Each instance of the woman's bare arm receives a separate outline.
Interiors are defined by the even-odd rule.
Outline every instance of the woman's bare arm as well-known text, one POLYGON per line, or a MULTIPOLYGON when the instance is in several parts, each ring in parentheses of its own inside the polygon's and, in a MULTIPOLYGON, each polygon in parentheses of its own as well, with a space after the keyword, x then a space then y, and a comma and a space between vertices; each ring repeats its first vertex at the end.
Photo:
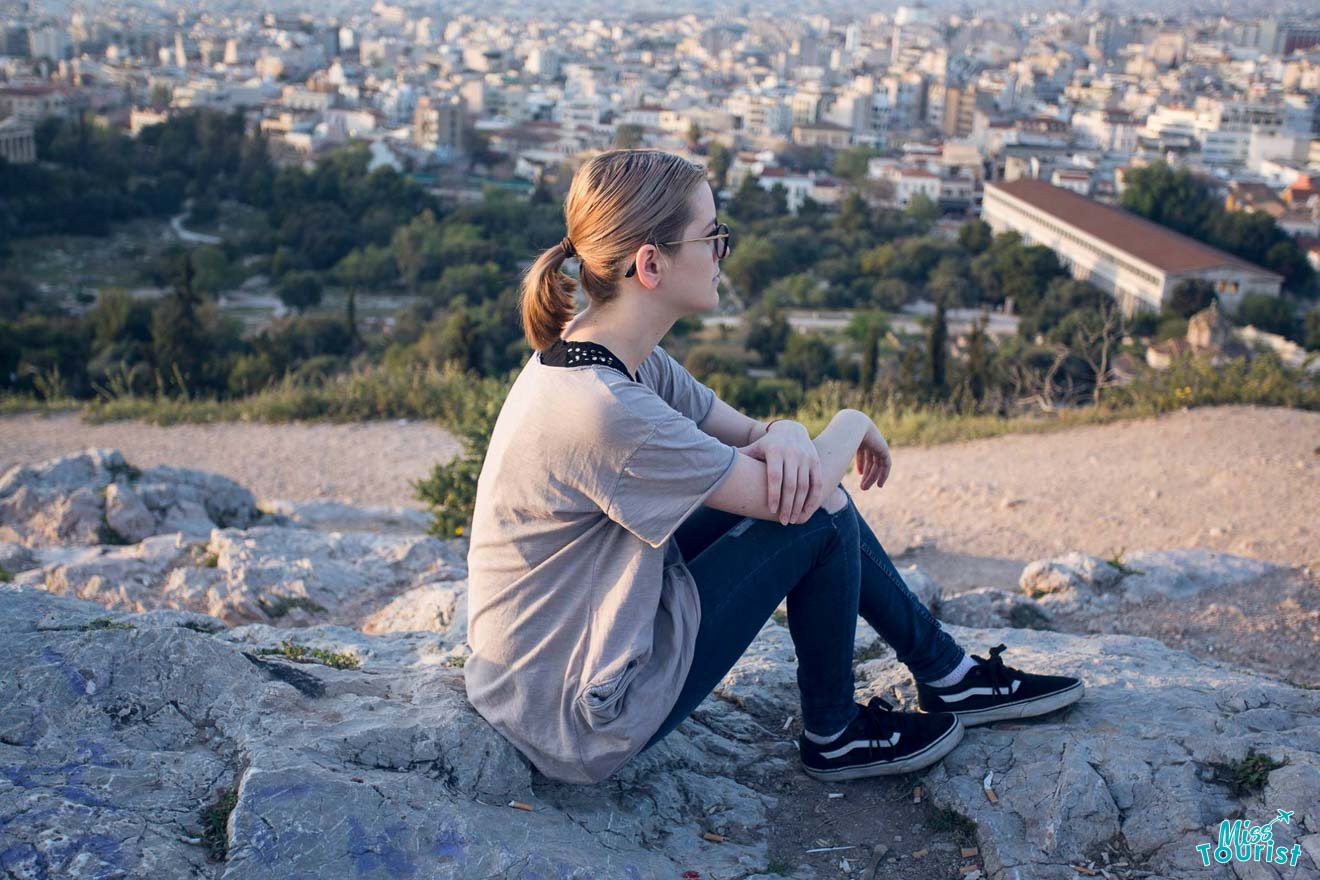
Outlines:
MULTIPOLYGON (((769 508, 767 497, 766 463, 739 452, 730 472, 704 503, 709 507, 753 518, 784 522, 776 509, 769 508)), ((824 486, 833 487, 840 483, 849 466, 850 461, 872 424, 870 418, 860 411, 845 409, 836 414, 829 424, 813 441, 819 455, 821 480, 824 486)), ((837 510, 838 498, 832 491, 825 499, 826 510, 837 510)), ((816 511, 809 507, 802 512, 803 521, 816 511)))

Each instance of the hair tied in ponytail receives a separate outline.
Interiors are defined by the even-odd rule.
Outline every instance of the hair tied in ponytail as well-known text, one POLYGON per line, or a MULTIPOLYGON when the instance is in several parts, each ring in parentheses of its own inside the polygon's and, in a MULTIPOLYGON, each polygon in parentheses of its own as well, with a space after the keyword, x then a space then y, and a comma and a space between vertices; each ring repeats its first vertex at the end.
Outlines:
POLYGON ((564 254, 565 258, 573 258, 576 254, 575 248, 569 238, 566 236, 560 241, 560 246, 564 254))

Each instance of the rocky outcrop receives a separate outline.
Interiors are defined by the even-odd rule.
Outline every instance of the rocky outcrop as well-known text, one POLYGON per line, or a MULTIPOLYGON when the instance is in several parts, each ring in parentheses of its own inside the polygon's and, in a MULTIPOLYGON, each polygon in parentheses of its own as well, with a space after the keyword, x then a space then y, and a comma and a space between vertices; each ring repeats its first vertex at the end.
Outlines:
POLYGON ((936 614, 942 622, 975 627, 1005 627, 1039 629, 1054 629, 1050 615, 1042 605, 1029 597, 992 588, 977 588, 942 599, 936 607, 936 614))
POLYGON ((1152 601, 1189 598, 1203 592, 1255 580, 1280 568, 1264 561, 1203 549, 1181 549, 1135 553, 1113 562, 1076 552, 1052 559, 1032 562, 1024 568, 1019 583, 1024 594, 1037 600, 1046 610, 1074 614, 1100 613, 1152 601))
MULTIPOLYGON (((714 692, 675 732, 598 786, 567 785, 545 778, 477 715, 465 698, 466 588, 462 543, 409 534, 317 530, 288 520, 212 528, 199 540, 182 531, 150 535, 131 546, 0 546, 12 583, 0 584, 0 864, 14 877, 457 877, 516 876, 749 878, 765 876, 780 782, 801 773, 789 726, 798 712, 795 651, 787 628, 774 617, 714 692)), ((938 605, 946 630, 975 655, 1002 641, 1010 666, 1083 677, 1086 699, 1049 717, 970 728, 958 749, 917 777, 931 802, 974 819, 983 866, 992 880, 1079 877, 1074 865, 1106 864, 1113 878, 1296 878, 1320 875, 1320 704, 1314 692, 1174 650, 1148 638, 1041 631, 1037 616, 1183 597, 1261 572, 1263 564, 1195 551, 1133 554, 1119 565, 1076 554, 1030 565, 1022 585, 1034 598, 983 590, 947 597, 915 567, 901 574, 923 601, 938 605), (1223 818, 1269 821, 1278 809, 1294 815, 1272 828, 1277 847, 1302 846, 1296 868, 1250 863, 1203 865, 1196 846, 1214 842, 1223 818)), ((859 701, 875 696, 915 709, 911 676, 861 619, 854 644, 859 701)), ((25 492, 55 491, 28 479, 25 492)), ((86 485, 69 478, 65 498, 86 485)), ((86 483, 101 479, 84 461, 86 483)))
MULTIPOLYGON (((672 877, 693 868, 710 877, 755 877, 766 863, 767 816, 775 801, 764 783, 798 772, 792 743, 742 708, 750 669, 792 668, 788 630, 772 621, 720 689, 677 731, 600 786, 571 786, 544 779, 470 708, 445 639, 430 631, 371 636, 339 627, 285 630, 258 625, 226 630, 218 619, 176 612, 112 615, 93 603, 22 586, 0 587, 0 668, 6 700, 0 703, 0 828, 4 829, 6 867, 16 876, 209 876, 235 878, 310 876, 487 876, 507 871, 574 877, 672 877), (222 864, 207 861, 203 812, 231 788, 237 796, 220 836, 228 855, 222 864), (352 668, 295 662, 274 651, 292 642, 352 668), (702 828, 724 835, 723 844, 703 840, 702 828)), ((1273 827, 1278 845, 1320 838, 1314 786, 1320 772, 1320 707, 1310 692, 1195 660, 1149 639, 1120 636, 1084 637, 1016 629, 948 629, 973 651, 1003 640, 1013 664, 1083 676, 1087 699, 1055 717, 971 729, 956 750, 923 776, 935 803, 973 818, 990 877, 1075 878, 1072 867, 1107 846, 1128 853, 1129 867, 1171 878, 1229 877, 1224 868, 1204 869, 1194 846, 1212 838, 1221 819, 1243 813, 1258 820, 1277 809, 1296 810, 1294 822, 1273 827), (1264 790, 1242 801, 1216 778, 1216 766, 1242 760, 1250 748, 1288 763, 1268 773, 1264 790), (996 802, 982 790, 988 772, 996 802)), ((859 692, 915 703, 910 679, 891 657, 862 665, 859 692)), ((776 717, 796 712, 796 696, 773 688, 755 708, 776 717)), ((1253 864, 1261 877, 1293 876, 1253 864)))
POLYGON ((0 478, 0 541, 35 547, 74 544, 133 544, 153 535, 177 532, 193 538, 205 538, 214 527, 247 527, 262 518, 251 492, 224 476, 166 465, 140 470, 128 464, 118 450, 90 448, 82 452, 35 465, 15 465, 0 478))

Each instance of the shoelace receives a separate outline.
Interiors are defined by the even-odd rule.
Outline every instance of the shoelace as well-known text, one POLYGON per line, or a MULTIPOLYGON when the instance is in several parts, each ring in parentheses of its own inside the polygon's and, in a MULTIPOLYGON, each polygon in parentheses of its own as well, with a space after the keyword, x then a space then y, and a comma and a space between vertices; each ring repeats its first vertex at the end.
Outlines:
POLYGON ((1011 667, 1006 667, 1000 656, 1007 646, 1002 643, 990 649, 988 659, 973 655, 975 659, 979 661, 979 665, 988 679, 995 696, 1000 695, 1001 686, 1007 694, 1012 682, 1011 667))
POLYGON ((873 695, 862 710, 873 721, 870 726, 872 736, 868 737, 868 761, 875 750, 874 743, 879 739, 887 739, 895 729, 888 717, 894 711, 894 707, 884 699, 873 695))

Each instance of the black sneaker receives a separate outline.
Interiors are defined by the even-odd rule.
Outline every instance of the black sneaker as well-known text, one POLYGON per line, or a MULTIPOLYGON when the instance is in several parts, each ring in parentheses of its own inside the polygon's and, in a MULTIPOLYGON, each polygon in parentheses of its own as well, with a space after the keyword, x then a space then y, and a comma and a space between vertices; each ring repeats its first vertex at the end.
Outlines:
POLYGON ((892 711, 893 707, 881 698, 873 696, 866 706, 859 704, 859 712, 844 733, 828 744, 815 743, 802 734, 799 738, 800 757, 806 773, 814 778, 825 781, 843 780, 874 776, 902 774, 923 768, 938 761, 961 741, 965 729, 955 715, 892 711))
POLYGON ((935 713, 954 713, 969 727, 1000 720, 1035 717, 1078 702, 1084 694, 1084 685, 1079 679, 1066 676, 1041 675, 1026 673, 1005 665, 1000 656, 1007 646, 1001 644, 990 649, 990 657, 972 656, 977 662, 958 683, 945 687, 936 687, 917 682, 918 704, 924 711, 935 713))

